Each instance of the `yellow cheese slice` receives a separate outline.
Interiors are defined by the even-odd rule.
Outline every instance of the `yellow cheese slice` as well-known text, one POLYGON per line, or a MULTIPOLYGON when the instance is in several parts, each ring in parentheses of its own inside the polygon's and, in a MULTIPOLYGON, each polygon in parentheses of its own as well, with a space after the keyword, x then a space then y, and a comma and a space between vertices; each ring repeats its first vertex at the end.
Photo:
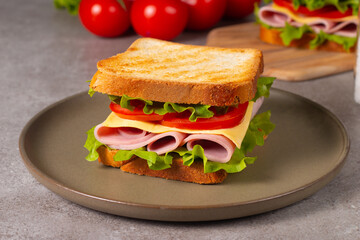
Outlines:
MULTIPOLYGON (((323 19, 325 18, 317 17, 307 17, 295 14, 286 8, 278 6, 279 5, 274 4, 272 5, 273 9, 274 9, 289 16, 297 22, 307 24, 323 19)), ((356 16, 348 16, 348 17, 333 19, 328 19, 330 20, 334 20, 337 22, 342 22, 347 21, 356 20, 359 18, 356 16)))
POLYGON ((222 135, 226 137, 232 141, 239 149, 243 139, 245 135, 248 128, 252 113, 253 106, 253 102, 251 101, 248 106, 246 113, 243 120, 239 125, 232 128, 212 130, 190 130, 174 128, 148 122, 124 119, 119 117, 114 113, 112 112, 102 124, 107 127, 132 127, 141 129, 149 132, 156 133, 160 133, 172 131, 181 132, 192 134, 198 133, 207 134, 213 134, 222 135))

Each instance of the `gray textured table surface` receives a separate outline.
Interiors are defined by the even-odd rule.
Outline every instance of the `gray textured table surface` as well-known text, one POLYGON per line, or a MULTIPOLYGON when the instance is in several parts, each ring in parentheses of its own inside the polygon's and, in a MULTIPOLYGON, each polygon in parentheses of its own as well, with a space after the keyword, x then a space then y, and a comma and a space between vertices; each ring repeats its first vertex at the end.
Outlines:
MULTIPOLYGON (((33 178, 24 166, 18 150, 18 139, 22 128, 31 117, 50 104, 88 88, 86 82, 96 70, 96 61, 126 49, 132 41, 139 37, 132 33, 120 38, 112 39, 101 39, 88 34, 81 26, 76 17, 71 17, 64 11, 55 11, 51 1, 35 1, 1 1, 0 6, 0 69, 1 75, 0 128, 1 132, 0 185, 0 239, 247 239, 360 239, 360 105, 355 104, 353 98, 353 73, 351 72, 305 82, 293 83, 277 81, 274 86, 302 95, 323 105, 337 115, 343 122, 350 136, 351 142, 351 149, 344 167, 338 176, 329 184, 311 197, 285 208, 256 216, 216 222, 194 223, 170 223, 139 220, 115 216, 91 210, 72 203, 51 192, 33 178)), ((186 33, 179 37, 174 41, 204 45, 207 33, 186 33)))

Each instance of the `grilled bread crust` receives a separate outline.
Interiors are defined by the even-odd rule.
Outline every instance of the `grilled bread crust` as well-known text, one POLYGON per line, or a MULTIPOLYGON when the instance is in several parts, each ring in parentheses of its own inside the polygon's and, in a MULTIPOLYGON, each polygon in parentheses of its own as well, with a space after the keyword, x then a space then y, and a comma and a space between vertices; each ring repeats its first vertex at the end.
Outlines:
MULTIPOLYGON (((260 25, 260 39, 265 42, 272 44, 278 45, 285 46, 280 36, 281 32, 279 30, 273 29, 269 29, 260 25)), ((305 33, 301 39, 296 39, 292 41, 288 47, 293 47, 306 49, 310 49, 310 41, 314 39, 315 38, 315 34, 305 33)), ((343 47, 343 46, 335 42, 331 41, 325 41, 324 43, 316 48, 316 50, 326 51, 341 52, 347 52, 343 47)), ((349 52, 353 52, 355 51, 355 47, 351 47, 353 48, 350 48, 349 52)))
POLYGON ((99 162, 103 163, 103 164, 108 166, 120 168, 122 171, 139 175, 143 175, 162 178, 166 179, 203 184, 217 184, 222 182, 226 179, 227 175, 226 171, 222 170, 212 173, 204 173, 203 166, 202 162, 195 161, 190 167, 183 165, 181 158, 173 159, 172 167, 167 169, 161 170, 151 170, 148 166, 146 160, 136 157, 126 161, 114 161, 112 157, 116 154, 117 150, 110 150, 104 146, 100 146, 97 150, 99 154, 99 162))
POLYGON ((188 45, 147 38, 139 38, 125 52, 98 62, 98 70, 93 77, 90 86, 93 90, 103 93, 120 96, 125 94, 131 97, 138 97, 148 100, 167 102, 193 104, 206 104, 216 106, 226 106, 249 101, 255 96, 257 80, 263 70, 263 60, 262 51, 255 49, 233 49, 188 45))

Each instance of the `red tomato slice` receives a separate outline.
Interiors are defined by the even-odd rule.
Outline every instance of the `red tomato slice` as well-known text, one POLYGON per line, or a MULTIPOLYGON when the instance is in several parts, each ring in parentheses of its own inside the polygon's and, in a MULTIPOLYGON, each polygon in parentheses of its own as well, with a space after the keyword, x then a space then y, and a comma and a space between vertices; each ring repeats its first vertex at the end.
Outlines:
POLYGON ((159 121, 163 119, 164 117, 165 116, 154 113, 150 114, 145 114, 143 111, 143 105, 139 104, 135 104, 134 112, 125 108, 123 108, 119 105, 112 102, 111 102, 109 107, 115 114, 122 118, 126 119, 142 121, 159 121))
POLYGON ((191 122, 189 119, 189 112, 179 114, 177 113, 173 114, 171 113, 165 115, 163 120, 159 123, 165 126, 177 128, 181 129, 204 130, 212 130, 216 129, 229 128, 237 126, 242 120, 245 115, 248 105, 248 101, 247 103, 241 104, 236 108, 231 108, 226 114, 222 115, 216 115, 211 118, 198 118, 196 122, 191 122))
POLYGON ((335 6, 326 6, 323 8, 315 10, 312 11, 305 7, 306 6, 301 6, 300 5, 298 9, 295 9, 292 3, 292 1, 286 0, 274 0, 274 3, 279 6, 284 7, 288 9, 293 13, 302 14, 306 16, 314 17, 329 18, 344 18, 342 17, 352 16, 353 12, 350 8, 346 11, 343 13, 338 10, 335 6))

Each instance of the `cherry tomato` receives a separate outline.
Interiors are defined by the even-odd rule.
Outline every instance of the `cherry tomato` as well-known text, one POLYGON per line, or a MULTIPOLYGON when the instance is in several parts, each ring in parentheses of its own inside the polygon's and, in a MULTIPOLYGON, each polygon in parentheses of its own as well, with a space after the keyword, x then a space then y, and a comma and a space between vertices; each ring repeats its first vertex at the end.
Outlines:
POLYGON ((118 0, 81 0, 79 7, 79 16, 82 23, 85 28, 92 33, 99 36, 104 37, 115 37, 120 35, 127 31, 130 26, 130 22, 129 11, 127 11, 131 4, 129 0, 123 0, 123 1, 127 7, 126 10, 122 7, 118 0))
POLYGON ((335 6, 331 6, 329 5, 317 10, 310 10, 306 7, 305 6, 301 6, 300 5, 298 9, 295 9, 295 8, 291 1, 283 0, 274 0, 274 3, 279 6, 284 7, 290 10, 291 12, 313 17, 330 18, 341 18, 354 15, 353 14, 353 12, 350 8, 342 14, 335 6))
POLYGON ((184 29, 186 25, 188 17, 188 9, 187 5, 179 0, 136 0, 133 4, 131 10, 130 16, 131 18, 131 22, 136 33, 142 36, 147 37, 151 37, 160 39, 165 40, 170 40, 174 38, 180 34, 184 29))
POLYGON ((248 106, 248 102, 245 103, 240 105, 236 108, 231 108, 226 114, 222 115, 216 115, 211 118, 198 118, 196 122, 191 122, 189 119, 189 114, 186 113, 182 114, 175 113, 175 114, 170 113, 165 115, 163 120, 159 123, 165 126, 172 127, 183 129, 209 130, 236 127, 242 120, 245 115, 248 106))
POLYGON ((117 115, 122 118, 126 119, 142 121, 158 121, 162 120, 164 116, 155 113, 149 114, 145 114, 143 111, 143 106, 136 106, 133 111, 129 110, 130 109, 123 108, 119 105, 115 103, 111 102, 109 108, 110 106, 111 111, 112 111, 117 115))
POLYGON ((205 30, 210 28, 214 26, 222 17, 225 11, 226 5, 226 0, 181 0, 189 6, 189 17, 187 25, 187 29, 194 30, 205 30))
POLYGON ((231 18, 238 19, 243 18, 253 13, 254 9, 254 4, 260 2, 260 0, 226 0, 227 4, 225 12, 225 16, 229 18, 231 18))

